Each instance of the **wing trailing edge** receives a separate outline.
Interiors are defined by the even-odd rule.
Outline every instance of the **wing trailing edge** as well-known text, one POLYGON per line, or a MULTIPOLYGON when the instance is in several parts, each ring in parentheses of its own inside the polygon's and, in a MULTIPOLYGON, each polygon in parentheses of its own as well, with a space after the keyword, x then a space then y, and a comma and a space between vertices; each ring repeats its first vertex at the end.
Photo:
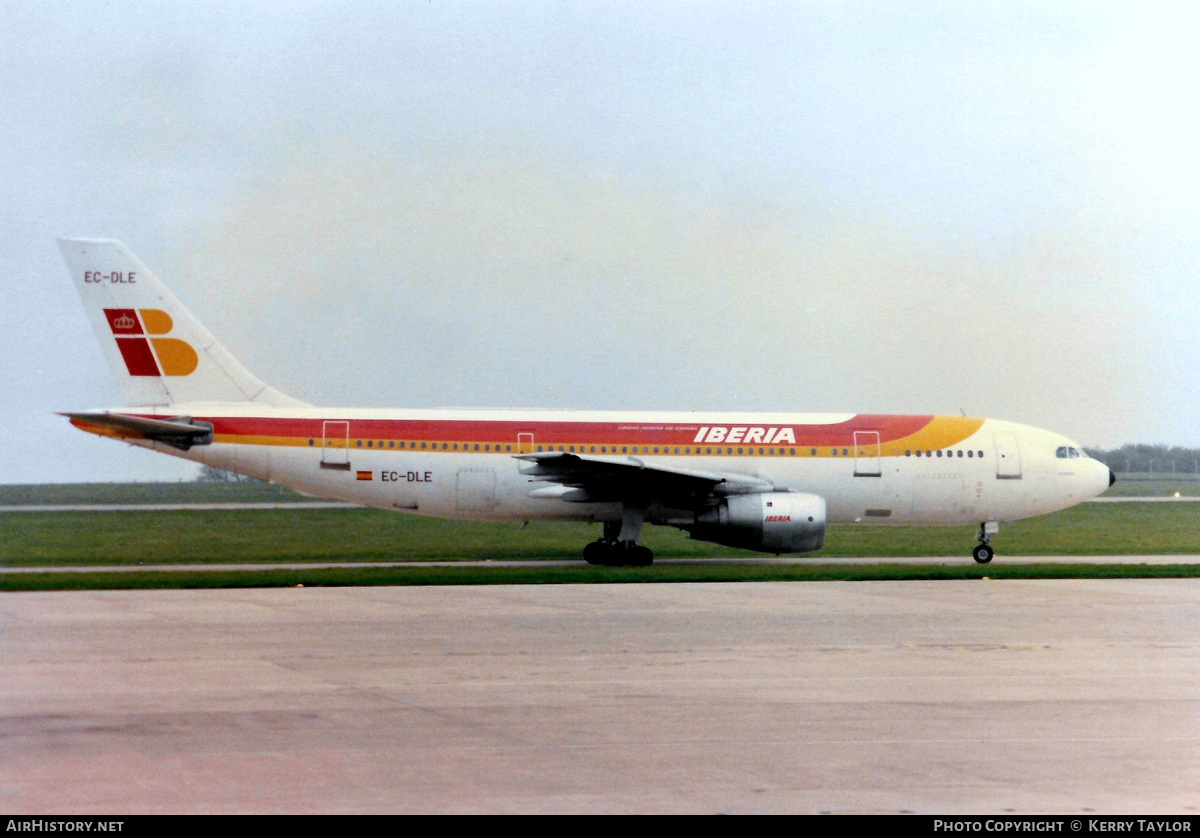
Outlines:
POLYGON ((536 480, 559 484, 560 488, 534 489, 529 495, 578 502, 617 501, 653 501, 680 508, 692 508, 705 505, 710 499, 729 495, 762 493, 780 490, 770 481, 744 474, 683 469, 647 464, 637 457, 611 458, 586 456, 558 451, 516 455, 516 459, 530 463, 521 467, 521 472, 536 480))

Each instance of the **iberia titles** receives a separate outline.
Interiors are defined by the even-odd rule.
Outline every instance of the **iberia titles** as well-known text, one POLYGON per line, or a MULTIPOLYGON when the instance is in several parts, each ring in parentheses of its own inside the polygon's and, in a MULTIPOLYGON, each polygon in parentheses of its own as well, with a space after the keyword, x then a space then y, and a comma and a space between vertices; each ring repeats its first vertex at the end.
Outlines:
POLYGON ((704 426, 699 429, 693 441, 697 443, 768 444, 795 444, 796 440, 793 427, 785 427, 733 426, 704 426))

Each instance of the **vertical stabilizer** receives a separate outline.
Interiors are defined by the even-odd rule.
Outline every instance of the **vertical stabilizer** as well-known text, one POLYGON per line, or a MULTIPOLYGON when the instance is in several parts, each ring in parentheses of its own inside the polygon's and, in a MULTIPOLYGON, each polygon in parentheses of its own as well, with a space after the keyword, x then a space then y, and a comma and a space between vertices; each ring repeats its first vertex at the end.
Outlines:
POLYGON ((141 406, 202 402, 252 402, 276 406, 305 404, 270 387, 246 370, 121 242, 101 239, 59 239, 59 245, 104 354, 128 404, 141 406))

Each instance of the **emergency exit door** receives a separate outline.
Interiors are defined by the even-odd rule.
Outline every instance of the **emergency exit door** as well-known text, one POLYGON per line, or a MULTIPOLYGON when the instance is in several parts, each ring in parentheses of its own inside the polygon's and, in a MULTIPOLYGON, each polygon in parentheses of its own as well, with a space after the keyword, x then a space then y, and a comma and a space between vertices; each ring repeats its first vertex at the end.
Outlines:
POLYGON ((871 431, 854 431, 855 464, 855 476, 881 477, 880 436, 879 432, 871 431))
POLYGON ((349 421, 324 421, 323 430, 320 467, 326 469, 349 470, 349 421))

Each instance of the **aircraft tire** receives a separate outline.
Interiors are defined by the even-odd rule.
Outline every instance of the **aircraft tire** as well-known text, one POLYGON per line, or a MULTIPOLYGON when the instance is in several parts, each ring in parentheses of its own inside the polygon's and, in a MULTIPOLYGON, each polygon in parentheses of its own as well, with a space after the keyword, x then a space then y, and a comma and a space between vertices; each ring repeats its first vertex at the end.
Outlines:
POLYGON ((625 541, 611 545, 610 559, 607 563, 616 566, 650 566, 653 561, 653 554, 651 550, 632 541, 625 541))
POLYGON ((975 561, 980 564, 986 564, 992 561, 994 552, 990 545, 984 544, 979 544, 974 549, 972 554, 975 561))
POLYGON ((583 557, 588 564, 595 565, 606 565, 613 564, 614 552, 612 545, 604 540, 597 540, 586 545, 583 550, 583 557))

